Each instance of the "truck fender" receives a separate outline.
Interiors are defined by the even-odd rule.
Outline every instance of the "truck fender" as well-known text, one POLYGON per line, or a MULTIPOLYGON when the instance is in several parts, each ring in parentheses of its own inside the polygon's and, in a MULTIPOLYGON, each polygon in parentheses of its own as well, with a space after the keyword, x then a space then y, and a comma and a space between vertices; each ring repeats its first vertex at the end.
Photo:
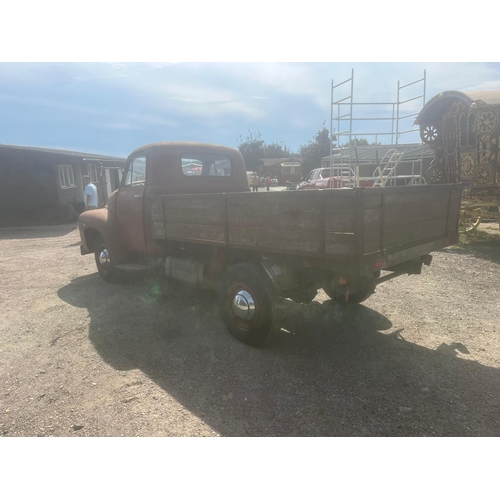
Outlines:
POLYGON ((82 213, 79 218, 78 224, 80 231, 83 246, 82 253, 91 253, 95 250, 93 246, 97 240, 98 236, 102 237, 106 243, 113 259, 117 263, 121 263, 125 262, 127 252, 116 221, 112 213, 106 208, 89 211, 82 213))

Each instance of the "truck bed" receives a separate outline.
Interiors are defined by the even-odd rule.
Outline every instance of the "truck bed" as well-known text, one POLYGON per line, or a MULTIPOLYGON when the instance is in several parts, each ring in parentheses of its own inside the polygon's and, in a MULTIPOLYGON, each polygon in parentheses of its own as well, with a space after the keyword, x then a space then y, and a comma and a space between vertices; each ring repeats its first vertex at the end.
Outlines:
POLYGON ((249 193, 178 195, 154 195, 149 200, 153 236, 157 240, 169 240, 196 243, 267 252, 316 257, 335 260, 359 271, 387 267, 457 242, 461 191, 460 184, 375 188, 365 188, 249 193))

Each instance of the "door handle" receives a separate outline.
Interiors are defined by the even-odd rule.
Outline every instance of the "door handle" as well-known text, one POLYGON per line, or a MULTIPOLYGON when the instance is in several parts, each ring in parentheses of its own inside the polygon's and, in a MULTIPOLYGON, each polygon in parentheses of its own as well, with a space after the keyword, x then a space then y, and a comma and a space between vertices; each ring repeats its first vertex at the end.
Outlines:
POLYGON ((142 198, 142 194, 138 194, 140 195, 134 195, 134 198, 142 198))

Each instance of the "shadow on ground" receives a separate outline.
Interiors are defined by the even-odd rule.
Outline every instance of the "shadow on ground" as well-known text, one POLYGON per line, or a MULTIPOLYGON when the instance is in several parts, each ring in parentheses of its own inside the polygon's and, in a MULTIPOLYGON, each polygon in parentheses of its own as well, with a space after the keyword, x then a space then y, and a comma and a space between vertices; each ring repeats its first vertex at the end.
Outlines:
POLYGON ((15 239, 24 239, 47 238, 64 236, 77 229, 76 222, 71 222, 73 223, 48 226, 31 226, 9 227, 0 227, 0 240, 15 239))
POLYGON ((405 341, 404 325, 393 325, 389 319, 363 305, 339 306, 330 302, 301 305, 286 301, 283 330, 262 349, 251 348, 236 341, 227 332, 217 314, 215 300, 210 294, 192 291, 149 278, 127 285, 105 284, 96 274, 73 281, 58 291, 60 298, 73 306, 87 309, 90 316, 90 339, 102 358, 117 370, 140 369, 159 386, 223 436, 320 436, 463 435, 496 436, 500 435, 500 370, 457 357, 458 352, 469 352, 463 344, 443 344, 435 351, 405 341))
POLYGON ((500 231, 484 231, 479 229, 470 233, 464 233, 460 234, 460 242, 456 245, 443 250, 445 252, 463 254, 471 254, 477 257, 496 263, 500 263, 500 231))

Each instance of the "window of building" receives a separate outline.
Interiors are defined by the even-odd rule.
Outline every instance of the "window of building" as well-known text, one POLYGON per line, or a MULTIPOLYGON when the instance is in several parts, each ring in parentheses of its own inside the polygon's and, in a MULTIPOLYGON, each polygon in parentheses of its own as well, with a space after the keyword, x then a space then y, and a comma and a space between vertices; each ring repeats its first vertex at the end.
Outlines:
POLYGON ((232 166, 228 157, 221 155, 200 153, 202 154, 195 153, 197 154, 182 155, 182 170, 185 176, 230 176, 232 172, 232 166))
POLYGON ((302 172, 302 167, 300 163, 296 162, 284 162, 281 164, 281 168, 282 174, 301 174, 302 172))
POLYGON ((87 167, 88 174, 90 178, 93 183, 98 182, 99 182, 100 175, 100 165, 96 164, 88 164, 87 167))
POLYGON ((74 178, 73 165, 59 165, 58 167, 59 175, 60 187, 64 189, 67 188, 76 187, 76 184, 74 178))

